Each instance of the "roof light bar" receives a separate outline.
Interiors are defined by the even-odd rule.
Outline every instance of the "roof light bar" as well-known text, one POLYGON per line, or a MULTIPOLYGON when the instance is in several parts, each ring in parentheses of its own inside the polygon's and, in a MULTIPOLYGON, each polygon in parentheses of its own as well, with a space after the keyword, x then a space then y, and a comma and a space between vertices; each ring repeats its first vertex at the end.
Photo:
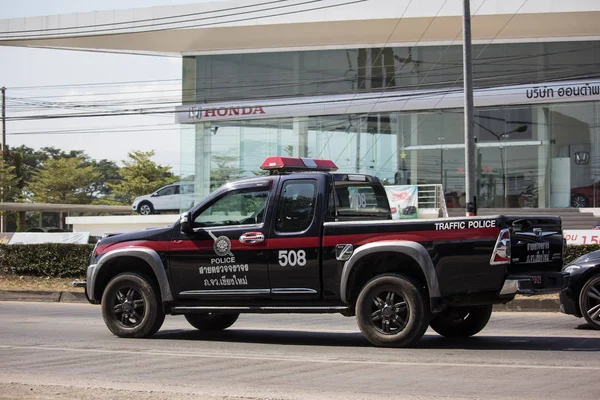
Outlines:
POLYGON ((267 158, 259 168, 273 172, 278 171, 278 172, 297 171, 325 171, 330 172, 339 170, 333 161, 329 160, 308 158, 272 156, 267 158))

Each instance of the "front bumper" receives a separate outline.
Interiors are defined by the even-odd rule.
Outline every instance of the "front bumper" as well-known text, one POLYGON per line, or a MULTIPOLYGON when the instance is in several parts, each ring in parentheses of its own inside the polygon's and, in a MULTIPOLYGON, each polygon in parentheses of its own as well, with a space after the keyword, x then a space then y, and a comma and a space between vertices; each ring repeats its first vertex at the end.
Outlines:
POLYGON ((73 287, 84 287, 84 291, 86 299, 93 304, 98 304, 99 302, 93 298, 89 293, 93 294, 93 288, 94 284, 95 276, 94 272, 97 264, 93 264, 88 267, 86 276, 87 280, 85 281, 76 281, 72 282, 73 287))
POLYGON ((510 276, 506 279, 502 289, 499 295, 514 295, 518 294, 525 295, 535 295, 540 294, 561 292, 569 286, 570 275, 568 273, 560 272, 540 272, 529 275, 519 276, 510 276))

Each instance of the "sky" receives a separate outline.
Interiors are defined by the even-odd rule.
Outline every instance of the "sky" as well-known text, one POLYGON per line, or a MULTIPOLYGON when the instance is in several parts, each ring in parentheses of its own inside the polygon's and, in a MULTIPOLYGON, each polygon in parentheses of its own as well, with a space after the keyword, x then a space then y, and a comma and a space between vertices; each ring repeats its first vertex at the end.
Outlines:
MULTIPOLYGON (((158 57, 45 49, 21 48, 0 46, 0 85, 7 88, 7 117, 71 112, 56 108, 59 101, 62 108, 66 101, 74 106, 85 104, 103 105, 111 104, 112 109, 120 108, 113 103, 126 101, 131 106, 132 102, 151 102, 157 100, 180 101, 181 79, 181 57, 158 57)), ((155 150, 154 160, 163 165, 171 165, 175 174, 180 172, 180 125, 174 123, 174 115, 158 116, 142 116, 50 119, 34 121, 7 121, 7 144, 12 147, 24 145, 34 148, 52 146, 65 150, 82 150, 94 159, 107 159, 119 163, 127 157, 127 153, 136 150, 155 150)), ((216 0, 84 0, 0 0, 0 18, 17 18, 69 13, 207 2, 216 0)))

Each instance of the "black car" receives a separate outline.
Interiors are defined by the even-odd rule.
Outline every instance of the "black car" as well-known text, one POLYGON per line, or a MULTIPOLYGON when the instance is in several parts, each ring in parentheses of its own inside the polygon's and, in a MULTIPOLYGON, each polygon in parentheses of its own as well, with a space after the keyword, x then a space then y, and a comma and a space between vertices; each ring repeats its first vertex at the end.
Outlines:
POLYGON ((600 330, 600 250, 586 254, 573 261, 563 268, 563 272, 570 272, 570 283, 567 289, 560 293, 561 309, 563 313, 585 318, 588 323, 594 328, 600 330))

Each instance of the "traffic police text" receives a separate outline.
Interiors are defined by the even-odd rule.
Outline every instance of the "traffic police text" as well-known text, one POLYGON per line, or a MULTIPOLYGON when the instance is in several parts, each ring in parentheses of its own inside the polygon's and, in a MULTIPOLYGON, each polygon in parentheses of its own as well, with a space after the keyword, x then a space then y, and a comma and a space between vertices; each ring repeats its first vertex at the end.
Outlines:
POLYGON ((443 222, 435 223, 435 230, 444 230, 467 229, 490 228, 496 228, 496 220, 472 220, 470 221, 461 221, 443 222))

